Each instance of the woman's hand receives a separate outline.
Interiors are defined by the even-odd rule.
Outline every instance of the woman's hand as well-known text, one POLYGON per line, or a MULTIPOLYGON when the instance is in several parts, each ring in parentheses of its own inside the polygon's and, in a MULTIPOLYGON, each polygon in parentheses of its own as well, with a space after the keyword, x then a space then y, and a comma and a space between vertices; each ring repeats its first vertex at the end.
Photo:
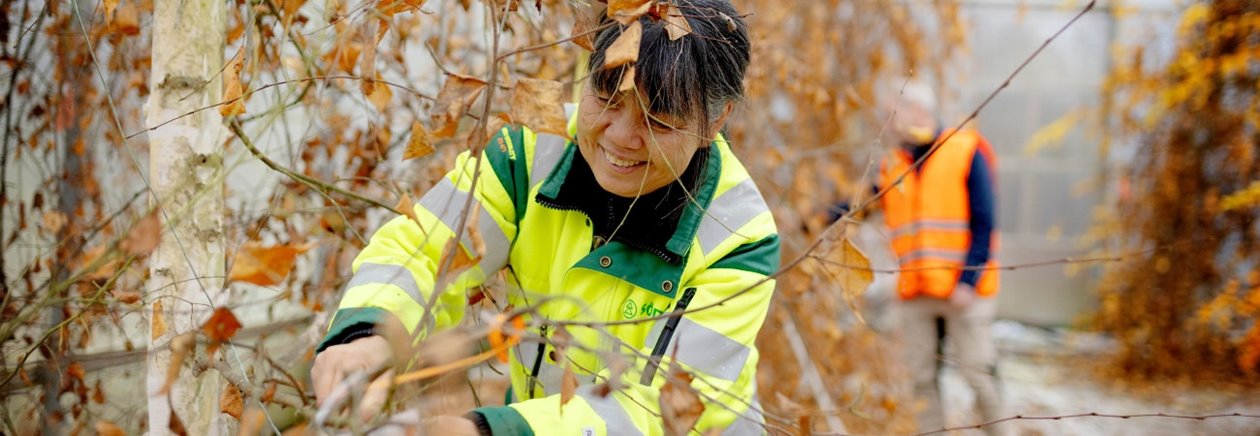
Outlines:
MULTIPOLYGON (((334 391, 345 378, 358 371, 375 371, 393 362, 393 351, 388 340, 382 336, 374 335, 355 340, 349 343, 329 347, 316 356, 311 371, 317 404, 321 404, 331 397, 339 397, 347 393, 334 391)), ((364 392, 358 410, 358 416, 365 422, 381 412, 390 390, 395 373, 393 369, 389 369, 373 379, 364 392)))

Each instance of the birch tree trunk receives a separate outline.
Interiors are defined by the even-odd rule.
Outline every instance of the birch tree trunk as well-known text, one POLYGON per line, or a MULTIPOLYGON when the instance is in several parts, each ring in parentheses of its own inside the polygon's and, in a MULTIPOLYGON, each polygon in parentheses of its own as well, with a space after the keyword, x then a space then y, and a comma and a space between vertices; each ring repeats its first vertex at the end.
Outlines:
MULTIPOLYGON (((197 330, 210 314, 223 287, 225 272, 223 220, 223 154, 221 146, 226 133, 218 109, 209 109, 180 119, 149 133, 151 199, 158 208, 163 230, 161 244, 151 257, 146 301, 153 305, 149 322, 149 355, 147 363, 148 419, 150 434, 169 434, 171 414, 177 414, 190 435, 227 434, 229 427, 218 406, 223 381, 214 370, 195 374, 186 362, 167 396, 155 395, 164 386, 171 359, 171 339, 180 334, 197 330)), ((145 108, 146 124, 150 127, 221 101, 225 42, 226 2, 219 0, 156 0, 154 12, 151 87, 153 91, 145 108)))

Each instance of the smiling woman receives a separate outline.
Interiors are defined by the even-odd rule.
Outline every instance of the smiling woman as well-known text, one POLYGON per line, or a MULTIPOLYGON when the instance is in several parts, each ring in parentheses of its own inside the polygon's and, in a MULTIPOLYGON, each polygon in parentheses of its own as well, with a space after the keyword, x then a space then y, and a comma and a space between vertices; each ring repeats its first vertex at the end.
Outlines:
MULTIPOLYGON (((406 365, 408 358, 391 350, 391 335, 416 343, 432 332, 459 324, 467 305, 467 291, 501 270, 510 288, 507 297, 513 308, 533 307, 524 317, 535 343, 516 345, 509 354, 512 385, 505 406, 480 408, 463 417, 440 417, 443 434, 683 434, 692 430, 744 434, 764 433, 766 422, 755 396, 758 354, 754 344, 776 285, 771 276, 779 267, 779 242, 773 218, 760 192, 719 132, 741 94, 750 51, 746 27, 728 0, 645 2, 651 9, 629 25, 642 31, 636 62, 603 69, 605 56, 627 27, 606 19, 590 61, 593 72, 565 137, 535 133, 525 128, 503 128, 485 149, 484 158, 462 153, 449 175, 425 195, 411 217, 399 217, 382 227, 355 261, 355 271, 311 369, 317 395, 323 402, 350 373, 387 364, 406 365), (474 222, 486 250, 478 253, 467 236, 454 245, 481 262, 453 273, 440 269, 462 222, 474 222), (684 20, 690 33, 669 32, 684 20), (477 220, 463 219, 469 209, 480 214, 477 220), (633 74, 633 87, 621 82, 633 74), (469 174, 482 172, 475 185, 469 174)), ((358 410, 364 419, 380 412, 395 372, 390 369, 368 387, 358 410)))
POLYGON ((623 35, 620 26, 612 26, 595 40, 595 53, 590 58, 589 70, 593 72, 583 95, 578 121, 578 145, 601 186, 613 194, 626 197, 652 192, 678 179, 699 150, 697 165, 702 165, 708 155, 704 145, 722 128, 734 104, 743 94, 743 80, 749 61, 749 41, 740 21, 726 22, 723 18, 737 15, 724 1, 702 6, 697 2, 679 10, 694 10, 710 19, 689 21, 693 35, 671 41, 668 19, 643 26, 638 62, 613 68, 603 68, 608 50, 623 35), (622 81, 632 68, 635 87, 619 92, 622 81), (735 31, 730 31, 730 24, 736 24, 735 31))

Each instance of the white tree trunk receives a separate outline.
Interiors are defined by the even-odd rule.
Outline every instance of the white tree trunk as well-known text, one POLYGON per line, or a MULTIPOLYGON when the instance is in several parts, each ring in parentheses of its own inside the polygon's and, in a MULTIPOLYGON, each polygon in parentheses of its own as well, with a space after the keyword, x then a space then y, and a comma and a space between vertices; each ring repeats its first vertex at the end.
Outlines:
MULTIPOLYGON (((223 220, 224 199, 222 142, 226 134, 219 111, 213 108, 168 124, 149 133, 150 147, 149 181, 162 223, 163 233, 160 246, 151 256, 147 299, 151 307, 147 377, 149 429, 152 434, 168 434, 171 410, 181 419, 190 435, 227 434, 230 427, 218 406, 223 381, 214 370, 195 375, 188 364, 197 353, 191 353, 170 392, 170 403, 165 396, 154 396, 164 385, 171 359, 170 339, 180 334, 196 330, 208 317, 222 290, 225 271, 223 220)), ((226 2, 219 0, 157 0, 154 4, 151 95, 145 109, 146 124, 151 127, 221 100, 225 42, 226 2)))

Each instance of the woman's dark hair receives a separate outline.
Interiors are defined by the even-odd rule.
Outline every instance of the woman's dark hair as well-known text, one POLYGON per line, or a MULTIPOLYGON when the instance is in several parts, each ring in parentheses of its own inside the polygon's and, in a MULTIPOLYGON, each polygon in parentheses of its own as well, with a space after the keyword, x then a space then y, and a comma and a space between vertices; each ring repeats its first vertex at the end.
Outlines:
MULTIPOLYGON (((645 15, 640 19, 642 34, 638 60, 633 64, 636 86, 645 97, 650 112, 699 121, 697 132, 705 137, 713 136, 712 124, 721 113, 725 103, 739 101, 744 92, 743 81, 750 57, 750 45, 746 25, 729 0, 671 0, 677 12, 689 22, 692 32, 671 42, 666 26, 672 26, 667 20, 645 15)), ((600 25, 606 28, 595 37, 595 50, 589 60, 591 87, 604 95, 614 95, 629 64, 615 68, 603 69, 605 52, 622 33, 623 27, 605 16, 600 25)))

